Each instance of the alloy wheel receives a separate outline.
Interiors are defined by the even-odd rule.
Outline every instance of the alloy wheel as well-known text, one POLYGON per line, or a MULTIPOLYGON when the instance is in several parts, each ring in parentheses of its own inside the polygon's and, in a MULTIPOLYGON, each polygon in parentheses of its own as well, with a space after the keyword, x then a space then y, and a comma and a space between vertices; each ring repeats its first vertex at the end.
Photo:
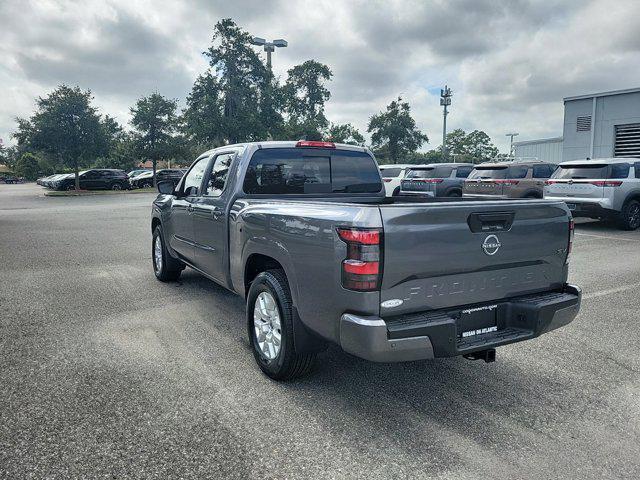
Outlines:
POLYGON ((281 325, 280 316, 277 304, 273 296, 268 292, 261 292, 257 297, 255 301, 253 318, 255 335, 258 347, 263 355, 269 360, 274 360, 278 355, 281 348, 281 325))
POLYGON ((162 245, 160 236, 156 236, 154 243, 154 265, 156 272, 160 272, 162 268, 162 261, 163 263, 162 254, 162 245))

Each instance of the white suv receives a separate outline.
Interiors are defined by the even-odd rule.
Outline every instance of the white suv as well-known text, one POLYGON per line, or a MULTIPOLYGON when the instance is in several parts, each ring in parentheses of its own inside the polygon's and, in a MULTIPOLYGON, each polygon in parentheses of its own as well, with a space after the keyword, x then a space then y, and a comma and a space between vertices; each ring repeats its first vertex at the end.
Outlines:
POLYGON ((610 158, 606 159, 582 160, 563 162, 546 183, 544 189, 544 198, 555 200, 564 200, 575 217, 586 217, 598 219, 615 219, 623 230, 634 230, 640 227, 640 159, 634 158, 610 158))
POLYGON ((387 164, 383 165, 378 165, 384 182, 386 192, 386 196, 395 196, 399 195, 400 191, 401 180, 403 179, 410 168, 420 167, 422 165, 408 164, 387 164))

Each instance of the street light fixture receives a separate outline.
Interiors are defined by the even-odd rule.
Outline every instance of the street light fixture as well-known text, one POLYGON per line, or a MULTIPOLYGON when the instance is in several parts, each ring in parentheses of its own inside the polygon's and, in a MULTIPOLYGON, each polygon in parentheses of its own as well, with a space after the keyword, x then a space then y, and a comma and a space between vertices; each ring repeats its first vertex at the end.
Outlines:
POLYGON ((510 146, 509 155, 512 156, 513 154, 513 139, 514 137, 519 135, 519 133, 515 132, 511 132, 513 133, 508 133, 504 136, 510 137, 510 146))
POLYGON ((252 44, 258 46, 263 46, 265 52, 267 52, 267 66, 271 71, 272 65, 271 54, 275 51, 275 47, 283 48, 288 46, 288 42, 283 39, 277 39, 270 42, 266 41, 264 38, 258 37, 254 37, 250 40, 252 44))

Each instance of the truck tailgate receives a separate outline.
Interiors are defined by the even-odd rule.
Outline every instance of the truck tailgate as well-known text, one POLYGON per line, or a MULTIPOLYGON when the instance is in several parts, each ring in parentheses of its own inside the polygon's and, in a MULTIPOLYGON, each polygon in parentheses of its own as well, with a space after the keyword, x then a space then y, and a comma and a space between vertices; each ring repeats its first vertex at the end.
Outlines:
POLYGON ((566 280, 566 260, 568 241, 568 213, 564 203, 539 200, 520 201, 472 202, 458 202, 435 204, 397 204, 380 206, 384 230, 384 258, 381 294, 381 316, 449 308, 484 303, 515 296, 561 288, 566 280))

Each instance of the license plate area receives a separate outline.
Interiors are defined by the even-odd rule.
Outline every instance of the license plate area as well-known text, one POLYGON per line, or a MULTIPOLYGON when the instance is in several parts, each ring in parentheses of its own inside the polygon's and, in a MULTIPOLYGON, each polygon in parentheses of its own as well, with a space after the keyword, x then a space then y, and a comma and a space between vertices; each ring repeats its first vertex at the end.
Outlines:
POLYGON ((566 203, 566 204, 570 211, 571 209, 572 211, 577 209, 577 205, 574 203, 566 203))
POLYGON ((472 338, 494 332, 498 331, 498 304, 488 305, 462 310, 457 321, 457 335, 459 339, 465 339, 472 338))

